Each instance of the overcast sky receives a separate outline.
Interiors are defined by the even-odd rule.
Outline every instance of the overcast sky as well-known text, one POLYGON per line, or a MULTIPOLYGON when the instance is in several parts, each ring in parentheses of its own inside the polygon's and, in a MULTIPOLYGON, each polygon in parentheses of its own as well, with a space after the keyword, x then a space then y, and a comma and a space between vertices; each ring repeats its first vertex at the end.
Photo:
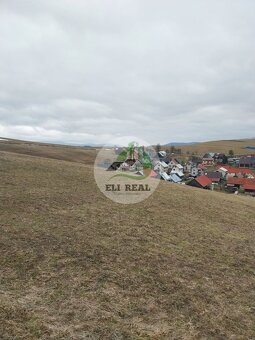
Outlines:
POLYGON ((0 136, 32 140, 85 143, 106 143, 120 136, 136 136, 152 143, 165 143, 173 141, 197 141, 255 137, 255 0, 175 0, 99 0, 0 0, 0 136))

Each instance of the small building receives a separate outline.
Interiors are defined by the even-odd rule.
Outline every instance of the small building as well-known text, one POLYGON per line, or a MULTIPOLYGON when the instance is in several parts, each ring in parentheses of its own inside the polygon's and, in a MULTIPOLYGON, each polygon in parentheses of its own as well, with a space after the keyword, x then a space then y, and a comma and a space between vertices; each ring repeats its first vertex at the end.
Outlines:
POLYGON ((212 180, 212 183, 219 183, 221 180, 221 173, 216 171, 211 171, 207 173, 204 174, 208 177, 208 178, 212 180))
POLYGON ((165 172, 161 172, 163 173, 160 173, 161 179, 168 181, 170 180, 170 176, 165 172))
POLYGON ((174 173, 169 175, 170 179, 168 179, 172 182, 177 183, 179 183, 183 180, 176 174, 174 173))
POLYGON ((183 172, 184 171, 184 167, 180 164, 177 164, 175 165, 171 168, 171 172, 183 172))
POLYGON ((255 183, 253 184, 245 183, 247 184, 244 184, 243 188, 245 191, 246 192, 251 193, 255 193, 255 183))
POLYGON ((197 177, 199 174, 199 169, 197 167, 193 167, 192 169, 191 167, 190 175, 193 177, 197 177))
POLYGON ((144 172, 141 170, 140 170, 135 173, 135 174, 140 176, 144 176, 144 172))
POLYGON ((143 163, 142 165, 141 161, 137 160, 130 166, 130 171, 138 171, 143 170, 143 163))
POLYGON ((198 156, 192 156, 191 161, 191 162, 197 166, 197 165, 202 163, 202 158, 198 156))
POLYGON ((197 188, 210 189, 212 184, 212 181, 207 176, 203 175, 204 176, 201 176, 194 178, 188 182, 186 184, 190 186, 197 187, 197 188))
POLYGON ((170 174, 175 174, 179 176, 181 178, 185 177, 184 176, 184 174, 182 170, 177 168, 174 170, 172 169, 170 172, 170 174))
POLYGON ((196 166, 197 165, 192 162, 192 161, 188 161, 185 165, 185 170, 190 173, 192 168, 196 166))
POLYGON ((130 166, 127 162, 123 162, 120 166, 119 169, 123 171, 127 171, 130 170, 130 166))
POLYGON ((243 178, 233 177, 229 177, 227 180, 227 184, 226 182, 227 187, 243 188, 249 190, 248 188, 253 188, 251 187, 255 186, 255 179, 249 178, 243 178))
POLYGON ((208 166, 213 166, 214 164, 214 158, 210 157, 207 157, 202 159, 202 164, 208 166))
POLYGON ((166 151, 160 151, 158 152, 158 156, 161 160, 161 158, 165 158, 167 154, 166 155, 166 151))
POLYGON ((166 172, 168 169, 168 164, 167 164, 163 161, 157 161, 154 167, 154 170, 157 171, 162 172, 166 172))
POLYGON ((170 166, 168 167, 172 169, 173 167, 174 166, 180 164, 180 162, 175 158, 171 158, 169 161, 168 165, 170 166))
POLYGON ((129 158, 124 161, 130 166, 134 165, 135 164, 137 160, 135 159, 133 159, 129 158))
POLYGON ((217 163, 223 163, 224 159, 226 159, 226 155, 223 153, 216 153, 213 158, 214 158, 217 163))
POLYGON ((228 178, 226 183, 227 187, 231 187, 240 188, 243 184, 244 186, 244 178, 230 177, 228 178))
POLYGON ((115 171, 119 169, 123 162, 121 161, 117 161, 113 162, 108 168, 107 171, 115 171))
POLYGON ((255 157, 249 156, 245 156, 247 157, 241 157, 239 163, 239 167, 242 168, 255 168, 255 157))
POLYGON ((240 161, 240 158, 238 157, 229 157, 228 159, 228 163, 234 165, 239 165, 240 161))
POLYGON ((216 170, 218 171, 225 175, 224 177, 245 177, 254 178, 255 176, 255 172, 250 169, 244 168, 235 168, 228 165, 224 165, 224 167, 220 167, 216 170))

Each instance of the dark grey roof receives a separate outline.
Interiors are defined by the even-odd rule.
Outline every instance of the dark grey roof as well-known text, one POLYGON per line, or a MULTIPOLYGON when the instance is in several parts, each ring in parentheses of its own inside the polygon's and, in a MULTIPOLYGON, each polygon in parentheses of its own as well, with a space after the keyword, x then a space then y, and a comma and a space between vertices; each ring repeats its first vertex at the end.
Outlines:
POLYGON ((243 157, 241 158, 240 159, 240 164, 244 164, 251 165, 255 164, 255 157, 243 157))
POLYGON ((210 171, 212 172, 208 172, 206 176, 209 178, 221 178, 221 173, 216 171, 210 171))

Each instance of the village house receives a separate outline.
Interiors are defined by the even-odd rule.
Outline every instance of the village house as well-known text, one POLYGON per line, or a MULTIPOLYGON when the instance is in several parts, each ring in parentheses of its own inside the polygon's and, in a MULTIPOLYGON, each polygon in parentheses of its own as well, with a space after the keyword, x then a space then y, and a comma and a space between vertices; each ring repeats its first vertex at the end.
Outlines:
POLYGON ((136 160, 130 167, 130 171, 139 171, 143 170, 143 165, 141 161, 140 160, 136 160))
POLYGON ((205 153, 202 158, 213 158, 215 154, 216 153, 212 153, 208 152, 209 153, 205 153))
POLYGON ((213 157, 216 163, 223 163, 225 159, 226 161, 227 159, 227 158, 225 154, 223 153, 215 153, 213 157))
POLYGON ((191 171, 189 172, 192 177, 196 177, 199 176, 199 172, 200 170, 196 167, 191 168, 191 171))
POLYGON ((214 158, 210 157, 207 157, 202 159, 202 164, 206 166, 213 166, 214 164, 214 158))
POLYGON ((117 161, 113 162, 108 168, 107 171, 114 171, 118 170, 123 162, 121 161, 117 161))
POLYGON ((193 164, 197 166, 197 165, 202 163, 202 158, 198 156, 192 156, 191 161, 193 164))
POLYGON ((234 187, 238 189, 239 188, 244 185, 245 181, 244 181, 245 179, 244 178, 230 177, 227 179, 226 186, 229 187, 234 187))
POLYGON ((232 165, 235 165, 239 166, 240 160, 240 158, 238 157, 229 157, 228 159, 228 163, 232 165))
POLYGON ((206 167, 203 165, 201 164, 196 165, 198 166, 193 166, 189 172, 189 174, 193 177, 202 176, 204 174, 204 170, 206 170, 206 167))
POLYGON ((174 173, 169 175, 170 179, 170 181, 175 183, 179 183, 183 180, 176 174, 174 173))
POLYGON ((255 173, 250 169, 242 168, 235 168, 228 165, 224 165, 224 167, 218 167, 217 171, 222 173, 223 177, 223 178, 234 177, 244 177, 253 178, 255 177, 255 173))
POLYGON ((180 163, 177 159, 173 158, 172 157, 169 161, 168 165, 171 170, 173 167, 174 166, 180 164, 180 163))
POLYGON ((171 169, 170 174, 177 174, 181 179, 184 175, 183 170, 183 166, 179 164, 177 165, 176 165, 171 169))
POLYGON ((194 178, 188 182, 186 184, 190 186, 197 187, 197 188, 210 189, 212 184, 212 181, 207 176, 203 175, 204 176, 201 176, 194 178))
POLYGON ((135 174, 140 176, 144 176, 144 174, 143 170, 140 170, 135 173, 135 174))
POLYGON ((166 155, 166 151, 160 151, 158 152, 158 156, 161 160, 161 158, 165 158, 167 154, 166 155))
POLYGON ((248 156, 244 157, 241 157, 239 163, 239 167, 242 168, 254 168, 255 170, 255 156, 248 156))
POLYGON ((229 188, 235 188, 237 189, 242 188, 246 191, 253 192, 253 188, 255 187, 255 179, 253 178, 245 178, 229 177, 227 180, 226 186, 229 188))
POLYGON ((243 188, 245 191, 246 192, 251 193, 255 193, 255 184, 253 184, 245 183, 243 187, 243 188))
POLYGON ((220 183, 221 179, 221 173, 216 171, 211 171, 204 174, 209 178, 210 180, 211 178, 212 183, 220 183))
POLYGON ((162 173, 167 171, 168 169, 168 164, 167 164, 163 161, 157 161, 155 165, 154 166, 154 170, 159 172, 161 173, 162 171, 162 173))
POLYGON ((160 173, 161 179, 168 181, 170 180, 170 176, 165 172, 162 172, 160 173))
POLYGON ((188 171, 186 172, 190 173, 192 168, 196 166, 192 161, 188 161, 185 165, 185 171, 188 171))
POLYGON ((165 162, 169 167, 169 158, 165 157, 164 158, 160 158, 160 161, 163 162, 165 162))
POLYGON ((130 165, 126 162, 124 162, 119 166, 119 170, 126 171, 128 171, 130 169, 130 165))
POLYGON ((217 171, 221 173, 221 177, 224 179, 225 179, 228 173, 228 170, 224 167, 219 166, 217 169, 217 171))

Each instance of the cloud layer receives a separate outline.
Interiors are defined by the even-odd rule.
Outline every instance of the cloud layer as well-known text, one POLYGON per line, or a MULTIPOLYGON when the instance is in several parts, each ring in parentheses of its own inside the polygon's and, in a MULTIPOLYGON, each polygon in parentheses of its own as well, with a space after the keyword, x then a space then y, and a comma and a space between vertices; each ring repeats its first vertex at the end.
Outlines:
POLYGON ((0 136, 34 140, 85 143, 105 143, 120 136, 133 135, 153 143, 176 141, 198 141, 216 139, 255 137, 255 47, 254 43, 255 27, 255 2, 251 0, 196 0, 192 1, 110 0, 103 1, 91 0, 39 0, 35 1, 1 0, 0 5, 0 136))

